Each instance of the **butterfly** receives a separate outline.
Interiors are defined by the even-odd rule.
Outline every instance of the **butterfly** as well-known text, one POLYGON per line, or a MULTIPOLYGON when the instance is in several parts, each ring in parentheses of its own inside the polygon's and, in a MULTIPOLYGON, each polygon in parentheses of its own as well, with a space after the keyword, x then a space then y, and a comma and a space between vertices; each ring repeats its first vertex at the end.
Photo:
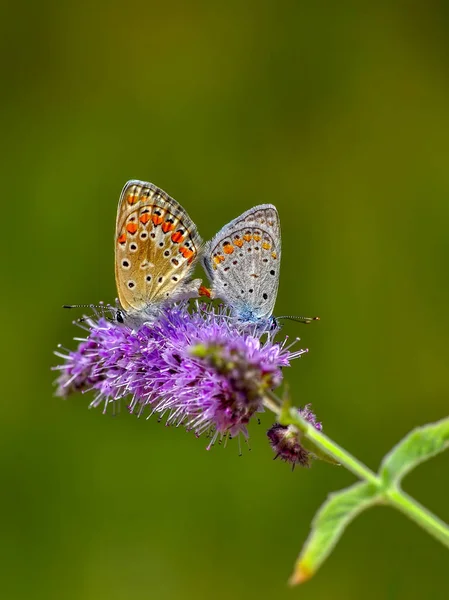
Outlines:
POLYGON ((274 317, 273 313, 278 291, 281 254, 281 237, 280 220, 276 207, 271 204, 262 204, 248 210, 227 224, 209 241, 205 245, 202 257, 203 266, 211 282, 211 297, 218 297, 226 302, 239 322, 246 324, 253 324, 263 330, 275 329, 278 325, 278 319, 287 318, 307 323, 319 318, 299 317, 274 317))
POLYGON ((202 242, 195 225, 181 205, 164 191, 151 183, 131 179, 125 185, 121 193, 118 205, 115 238, 115 276, 120 308, 116 315, 117 321, 136 326, 155 319, 164 304, 197 296, 201 283, 200 279, 191 280, 191 274, 200 251, 202 242))
POLYGON ((219 297, 229 305, 239 321, 256 324, 264 328, 270 328, 273 324, 272 314, 277 296, 281 253, 281 237, 279 215, 274 205, 264 204, 253 207, 226 225, 205 245, 202 260, 204 268, 210 279, 212 297, 219 297))

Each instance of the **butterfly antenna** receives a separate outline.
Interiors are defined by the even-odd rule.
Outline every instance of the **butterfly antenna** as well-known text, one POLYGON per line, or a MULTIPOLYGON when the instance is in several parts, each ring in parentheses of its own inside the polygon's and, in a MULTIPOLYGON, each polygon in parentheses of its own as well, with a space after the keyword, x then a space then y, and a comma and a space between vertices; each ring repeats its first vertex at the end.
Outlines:
POLYGON ((321 317, 315 316, 317 317, 311 317, 293 316, 289 315, 291 316, 282 316, 276 317, 276 321, 282 319, 296 321, 305 324, 309 324, 313 321, 319 321, 321 317))
POLYGON ((63 308, 67 309, 80 308, 102 308, 105 306, 101 304, 100 305, 90 304, 76 304, 74 305, 63 305, 63 308))
MULTIPOLYGON (((67 305, 63 305, 63 308, 67 309, 80 308, 88 308, 94 310, 94 315, 91 316, 94 317, 99 317, 97 310, 101 311, 101 315, 107 320, 111 322, 115 322, 116 320, 121 323, 123 323, 123 318, 120 311, 116 309, 109 304, 105 305, 102 301, 98 304, 83 304, 67 305), (108 311, 115 311, 115 318, 108 317, 106 313, 108 311)), ((87 320, 92 317, 88 317, 84 316, 77 320, 77 322, 83 322, 87 320)))

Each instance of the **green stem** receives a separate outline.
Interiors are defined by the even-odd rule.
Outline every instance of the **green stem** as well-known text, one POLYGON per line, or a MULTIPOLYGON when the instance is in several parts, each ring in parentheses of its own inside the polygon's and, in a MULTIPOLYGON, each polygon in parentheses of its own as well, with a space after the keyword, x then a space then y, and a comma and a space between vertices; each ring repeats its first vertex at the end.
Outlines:
POLYGON ((399 488, 391 488, 384 493, 388 503, 398 509, 444 545, 449 548, 449 528, 447 524, 433 514, 411 497, 409 496, 399 488))
MULTIPOLYGON (((308 422, 301 418, 291 411, 289 411, 288 421, 296 426, 323 451, 333 457, 337 462, 345 467, 359 478, 370 482, 379 485, 379 480, 375 473, 349 453, 308 422)), ((281 402, 272 392, 268 392, 268 396, 264 401, 265 406, 280 417, 282 413, 281 402)))
POLYGON ((284 424, 294 424, 310 440, 323 451, 331 456, 352 473, 362 480, 372 483, 377 487, 385 504, 395 507, 444 545, 449 548, 449 526, 444 522, 396 486, 386 489, 381 478, 348 452, 312 425, 297 415, 296 411, 289 410, 287 419, 282 419, 281 415, 285 413, 280 406, 280 400, 270 393, 270 398, 266 399, 265 406, 276 414, 284 424))
POLYGON ((380 480, 378 476, 365 465, 336 443, 321 432, 316 429, 313 425, 307 423, 307 427, 306 436, 324 451, 328 453, 347 469, 361 479, 380 486, 380 480))
POLYGON ((270 395, 265 397, 264 400, 264 406, 270 410, 274 413, 279 417, 281 413, 281 408, 278 404, 277 398, 272 394, 270 392, 270 395))

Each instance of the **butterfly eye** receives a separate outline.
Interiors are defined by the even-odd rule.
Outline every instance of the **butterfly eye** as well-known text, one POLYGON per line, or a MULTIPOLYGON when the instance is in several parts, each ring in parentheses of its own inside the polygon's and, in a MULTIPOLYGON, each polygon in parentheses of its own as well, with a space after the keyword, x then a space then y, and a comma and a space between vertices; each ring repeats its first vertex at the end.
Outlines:
POLYGON ((124 320, 122 312, 119 309, 116 314, 116 318, 117 322, 121 323, 122 325, 124 322, 124 320))

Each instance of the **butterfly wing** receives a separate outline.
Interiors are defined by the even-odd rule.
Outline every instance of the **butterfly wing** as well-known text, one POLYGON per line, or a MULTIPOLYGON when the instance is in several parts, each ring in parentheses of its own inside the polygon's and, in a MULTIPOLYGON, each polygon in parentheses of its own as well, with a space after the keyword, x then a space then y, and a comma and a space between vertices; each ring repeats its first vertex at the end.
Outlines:
POLYGON ((150 183, 132 180, 125 184, 119 200, 116 225, 115 250, 115 271, 117 288, 120 304, 125 311, 132 312, 142 311, 151 304, 159 304, 182 293, 194 266, 201 246, 201 240, 195 225, 181 205, 161 189, 150 183))
POLYGON ((277 295, 281 253, 281 238, 279 217, 276 208, 270 203, 254 207, 224 226, 214 238, 205 245, 203 256, 203 265, 210 279, 213 295, 219 297, 228 303, 240 319, 252 321, 270 317, 273 311, 277 295))

